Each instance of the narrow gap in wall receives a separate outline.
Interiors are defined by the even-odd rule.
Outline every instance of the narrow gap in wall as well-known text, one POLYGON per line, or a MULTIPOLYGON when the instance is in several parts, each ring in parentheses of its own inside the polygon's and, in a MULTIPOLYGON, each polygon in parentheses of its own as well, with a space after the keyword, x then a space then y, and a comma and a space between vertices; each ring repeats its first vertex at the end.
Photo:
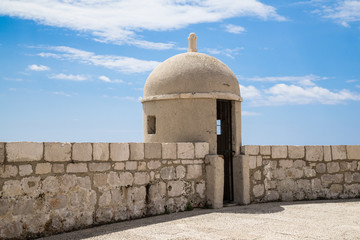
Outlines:
POLYGON ((147 128, 148 134, 156 134, 156 117, 154 116, 148 116, 147 119, 147 128))

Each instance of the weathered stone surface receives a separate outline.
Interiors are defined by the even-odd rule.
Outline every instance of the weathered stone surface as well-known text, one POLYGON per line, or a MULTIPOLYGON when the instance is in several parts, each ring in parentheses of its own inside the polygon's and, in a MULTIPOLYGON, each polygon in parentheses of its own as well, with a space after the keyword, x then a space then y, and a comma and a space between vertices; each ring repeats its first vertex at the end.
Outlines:
POLYGON ((287 179, 279 181, 278 189, 282 192, 289 192, 294 190, 295 183, 293 179, 287 179))
POLYGON ((0 164, 4 163, 5 159, 5 143, 1 142, 0 143, 0 164))
MULTIPOLYGON (((107 183, 108 175, 104 173, 100 173, 98 174, 94 174, 93 179, 94 186, 99 188, 106 187, 107 183)), ((127 173, 130 174, 131 176, 131 173, 127 173)))
POLYGON ((22 194, 20 181, 18 180, 7 180, 9 181, 5 181, 2 190, 4 198, 5 197, 14 197, 18 196, 22 194))
POLYGON ((111 143, 110 146, 110 157, 112 161, 125 161, 129 160, 129 144, 127 143, 111 143))
POLYGON ((316 172, 319 173, 325 173, 326 171, 326 164, 324 163, 320 163, 316 165, 316 172))
POLYGON ((48 193, 57 193, 59 190, 59 184, 57 178, 53 176, 49 176, 45 178, 43 182, 42 180, 42 188, 43 192, 48 193))
POLYGON ((340 169, 339 164, 338 162, 329 162, 328 164, 327 162, 327 167, 328 173, 334 173, 339 172, 340 169))
POLYGON ((40 186, 40 182, 41 178, 39 177, 26 177, 21 180, 21 189, 26 195, 31 196, 35 196, 39 194, 40 186))
POLYGON ((206 155, 209 154, 209 143, 203 142, 199 142, 195 143, 195 158, 205 158, 206 155))
POLYGON ((127 170, 136 170, 137 168, 137 161, 127 161, 125 164, 126 171, 127 170))
POLYGON ((4 215, 8 212, 10 204, 8 199, 0 199, 0 217, 4 215))
POLYGON ((205 191, 206 189, 205 182, 201 182, 197 184, 196 185, 196 193, 198 193, 200 197, 201 198, 205 198, 205 191))
POLYGON ((150 170, 158 169, 161 165, 161 162, 157 160, 152 160, 148 162, 147 165, 150 170))
POLYGON ((64 164, 52 164, 52 172, 55 173, 63 173, 65 170, 64 164))
POLYGON ((253 188, 253 193, 255 197, 261 197, 264 193, 264 185, 262 184, 257 184, 259 185, 255 185, 253 188))
POLYGON ((272 146, 272 158, 287 158, 287 146, 284 146, 281 145, 277 146, 272 146))
POLYGON ((324 154, 324 161, 332 161, 331 151, 331 147, 329 146, 323 146, 324 154))
POLYGON ((147 163, 145 162, 138 162, 138 171, 146 171, 147 169, 147 163))
POLYGON ((323 150, 323 146, 305 146, 306 154, 305 160, 306 159, 308 161, 322 161, 323 159, 323 154, 324 156, 323 150))
POLYGON ((259 153, 259 149, 260 149, 258 145, 247 145, 243 146, 244 150, 244 154, 249 155, 258 155, 259 153))
POLYGON ((348 145, 347 147, 346 145, 347 151, 347 153, 348 159, 353 160, 360 160, 360 145, 348 145))
POLYGON ((60 194, 55 196, 50 199, 50 205, 51 209, 62 209, 66 207, 67 205, 67 197, 64 195, 60 194))
POLYGON ((88 169, 86 163, 69 163, 67 166, 67 170, 65 170, 69 173, 83 173, 88 171, 88 169))
POLYGON ((358 161, 352 161, 351 164, 350 170, 353 171, 355 171, 357 169, 358 161))
POLYGON ((344 178, 343 174, 325 174, 321 176, 321 181, 323 185, 323 186, 327 187, 329 184, 334 183, 340 183, 342 182, 344 178))
POLYGON ((170 166, 169 167, 165 167, 160 170, 160 175, 163 180, 170 180, 175 179, 176 173, 174 167, 170 166))
POLYGON ((177 157, 177 144, 175 143, 162 143, 162 158, 165 159, 176 159, 177 157))
POLYGON ((37 165, 36 163, 35 172, 37 174, 47 174, 51 172, 52 165, 49 163, 38 163, 37 165))
POLYGON ((61 162, 70 161, 71 159, 71 144, 69 143, 65 143, 53 142, 55 143, 47 142, 49 143, 45 143, 45 151, 44 158, 46 161, 55 162, 61 162))
POLYGON ((316 171, 314 169, 310 168, 304 168, 304 173, 306 177, 315 177, 316 175, 316 171))
POLYGON ((27 165, 20 165, 19 168, 19 175, 23 177, 23 176, 27 176, 33 173, 33 170, 31 165, 29 164, 25 164, 27 165))
POLYGON ((144 159, 144 143, 130 143, 130 160, 140 160, 144 159))
POLYGON ((179 179, 183 179, 185 177, 186 171, 185 167, 180 165, 176 167, 176 178, 179 179))
POLYGON ((119 175, 117 172, 110 172, 107 176, 107 183, 111 186, 115 187, 120 186, 121 183, 119 175))
POLYGON ((145 158, 148 159, 161 159, 162 156, 160 155, 162 154, 161 143, 145 143, 145 158))
POLYGON ((330 193, 331 197, 333 197, 337 196, 342 193, 343 187, 342 185, 338 184, 332 184, 330 188, 330 193))
POLYGON ((295 160, 293 166, 293 167, 297 168, 301 168, 302 169, 306 166, 306 162, 302 160, 295 160))
POLYGON ((336 146, 331 146, 332 152, 332 156, 333 160, 342 160, 346 159, 346 146, 342 145, 338 145, 336 146))
POLYGON ((121 162, 117 163, 116 162, 113 166, 115 170, 124 170, 125 166, 125 163, 121 162))
POLYGON ((111 166, 110 163, 89 163, 89 170, 92 172, 101 172, 105 171, 110 170, 111 166))
MULTIPOLYGON (((21 162, 38 161, 42 159, 43 155, 43 143, 27 142, 10 142, 6 144, 7 161, 10 162, 21 162)), ((1 151, 0 153, 0 158, 1 156, 1 151)))
POLYGON ((167 185, 168 192, 168 196, 170 197, 174 197, 182 195, 184 191, 184 182, 180 181, 169 181, 167 185))
POLYGON ((262 171, 258 170, 253 174, 255 175, 253 175, 255 180, 260 181, 261 179, 261 172, 262 171))
POLYGON ((297 180, 296 183, 296 188, 295 188, 297 191, 302 190, 307 190, 311 189, 311 185, 310 180, 306 179, 299 179, 301 180, 297 180))
POLYGON ((249 158, 249 168, 251 169, 255 169, 257 165, 257 157, 255 156, 249 156, 248 160, 249 158))
POLYGON ((360 183, 360 172, 357 172, 353 173, 352 177, 353 181, 358 183, 359 181, 360 183))
POLYGON ((343 161, 341 161, 340 164, 340 170, 342 171, 346 171, 350 170, 351 166, 351 163, 343 161))
POLYGON ((178 158, 183 159, 193 159, 194 157, 194 145, 191 143, 179 143, 177 144, 178 154, 178 158))
POLYGON ((92 159, 92 147, 91 143, 74 143, 72 147, 72 160, 79 161, 91 161, 92 159))
POLYGON ((280 196, 278 192, 273 190, 267 192, 265 197, 267 200, 268 201, 276 201, 278 200, 280 196))
POLYGON ((132 185, 134 180, 133 175, 129 172, 124 172, 119 174, 120 178, 120 186, 130 186, 132 185))
POLYGON ((300 159, 304 158, 305 154, 305 150, 304 146, 288 146, 288 150, 289 158, 294 159, 300 159))
POLYGON ((200 165, 188 165, 187 168, 186 178, 189 179, 194 179, 198 178, 202 176, 202 166, 200 165))
POLYGON ((347 171, 344 175, 344 179, 346 183, 351 183, 353 181, 352 177, 352 173, 348 172, 347 171))
POLYGON ((93 143, 93 160, 100 161, 105 161, 109 160, 109 143, 93 143))
POLYGON ((260 154, 263 155, 271 155, 271 146, 260 146, 260 154))
POLYGON ((260 156, 256 156, 256 163, 257 167, 261 167, 262 165, 262 156, 258 155, 260 156))
POLYGON ((285 168, 289 168, 293 167, 293 160, 280 160, 279 162, 279 166, 285 168))
POLYGON ((16 177, 18 173, 18 169, 17 166, 11 165, 0 165, 0 178, 5 178, 16 177))

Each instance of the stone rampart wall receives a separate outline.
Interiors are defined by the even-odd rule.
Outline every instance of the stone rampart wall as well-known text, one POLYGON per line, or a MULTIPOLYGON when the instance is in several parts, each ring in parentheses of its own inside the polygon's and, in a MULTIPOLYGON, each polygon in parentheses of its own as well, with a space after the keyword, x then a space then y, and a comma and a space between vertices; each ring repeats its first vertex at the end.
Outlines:
POLYGON ((250 202, 286 201, 320 199, 353 198, 360 197, 360 145, 318 146, 250 146, 242 146, 242 153, 245 154, 244 160, 248 161, 250 174, 250 202))
POLYGON ((59 143, 11 142, 9 143, 0 143, 0 239, 7 238, 29 237, 72 230, 98 224, 184 210, 188 207, 202 207, 205 203, 206 179, 204 158, 209 152, 209 143, 59 143))

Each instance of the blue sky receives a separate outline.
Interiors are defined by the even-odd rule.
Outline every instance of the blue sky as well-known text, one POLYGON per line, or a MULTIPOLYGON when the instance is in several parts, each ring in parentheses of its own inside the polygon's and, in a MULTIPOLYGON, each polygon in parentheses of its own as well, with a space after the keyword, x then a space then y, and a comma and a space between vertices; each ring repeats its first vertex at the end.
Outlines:
POLYGON ((142 142, 142 106, 140 101, 147 76, 160 63, 172 56, 187 51, 187 35, 194 31, 198 37, 198 51, 218 58, 230 67, 238 78, 243 99, 242 110, 242 132, 243 144, 294 144, 298 145, 347 144, 360 144, 360 1, 330 1, 314 0, 310 1, 204 0, 198 1, 174 0, 104 1, 66 0, 58 1, 36 0, 30 1, 0 0, 0 141, 142 142))

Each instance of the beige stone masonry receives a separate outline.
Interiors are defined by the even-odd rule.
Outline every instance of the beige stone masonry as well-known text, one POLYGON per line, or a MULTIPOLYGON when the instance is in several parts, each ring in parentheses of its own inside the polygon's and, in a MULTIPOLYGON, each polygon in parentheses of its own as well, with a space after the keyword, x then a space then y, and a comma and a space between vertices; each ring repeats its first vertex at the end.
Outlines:
POLYGON ((277 159, 282 158, 287 158, 287 146, 283 146, 282 145, 278 146, 271 146, 272 150, 272 154, 271 157, 276 159, 277 157, 277 159))
POLYGON ((71 163, 67 165, 67 167, 66 172, 69 173, 84 173, 88 171, 87 164, 85 163, 71 163))
POLYGON ((195 143, 195 158, 204 158, 208 153, 209 155, 209 143, 203 142, 205 143, 195 143))
POLYGON ((92 147, 91 143, 74 143, 72 147, 72 160, 79 161, 91 161, 92 159, 92 147))
POLYGON ((139 160, 144 159, 144 143, 129 143, 130 147, 130 160, 139 160))
POLYGON ((336 146, 331 146, 332 152, 333 161, 334 160, 342 160, 346 159, 346 146, 342 145, 338 145, 336 146))
POLYGON ((162 155, 161 147, 161 143, 145 143, 145 159, 161 159, 161 153, 162 155))
MULTIPOLYGON (((43 157, 43 143, 27 142, 10 142, 6 144, 7 161, 10 162, 21 162, 40 161, 43 157)), ((0 152, 0 156, 1 158, 1 154, 0 152)))
POLYGON ((348 145, 347 147, 346 145, 347 151, 348 160, 349 159, 356 160, 360 160, 360 145, 348 145))
POLYGON ((324 161, 332 161, 331 146, 323 146, 324 154, 324 161))
POLYGON ((178 158, 183 159, 193 159, 194 157, 194 145, 191 143, 179 143, 177 144, 178 154, 178 158))
POLYGON ((110 157, 112 161, 125 161, 129 160, 129 144, 127 143, 110 143, 110 157))
POLYGON ((323 159, 324 154, 323 151, 323 146, 305 146, 306 154, 306 155, 305 159, 309 161, 322 161, 323 159))
POLYGON ((18 169, 17 166, 9 165, 0 165, 0 178, 5 178, 16 177, 18 173, 18 169))
POLYGON ((263 155, 271 155, 271 146, 260 146, 260 154, 263 155))
POLYGON ((27 165, 20 165, 19 168, 19 175, 23 177, 23 176, 27 176, 33 173, 33 170, 31 165, 29 164, 25 164, 27 165))
POLYGON ((109 163, 89 163, 89 170, 92 172, 101 172, 105 171, 110 170, 111 166, 111 164, 109 163))
POLYGON ((0 143, 0 164, 4 163, 5 161, 5 143, 1 142, 0 143))
POLYGON ((294 159, 301 159, 305 157, 305 150, 304 146, 288 146, 288 150, 289 158, 294 159))
POLYGON ((100 161, 105 161, 109 160, 109 143, 93 143, 93 160, 100 161))
POLYGON ((162 143, 162 158, 165 159, 176 159, 177 157, 177 144, 175 143, 162 143))
POLYGON ((65 169, 65 168, 64 164, 53 164, 52 167, 52 172, 55 173, 64 173, 65 169))
POLYGON ((258 155, 259 153, 259 151, 260 149, 258 145, 248 145, 241 147, 243 148, 242 153, 243 151, 245 155, 258 155))
POLYGON ((45 161, 56 162, 63 162, 70 161, 71 159, 71 144, 69 143, 49 142, 44 144, 45 148, 45 152, 44 157, 45 161))
POLYGON ((51 172, 52 165, 49 163, 38 163, 37 165, 36 163, 35 173, 38 174, 47 174, 51 172))

